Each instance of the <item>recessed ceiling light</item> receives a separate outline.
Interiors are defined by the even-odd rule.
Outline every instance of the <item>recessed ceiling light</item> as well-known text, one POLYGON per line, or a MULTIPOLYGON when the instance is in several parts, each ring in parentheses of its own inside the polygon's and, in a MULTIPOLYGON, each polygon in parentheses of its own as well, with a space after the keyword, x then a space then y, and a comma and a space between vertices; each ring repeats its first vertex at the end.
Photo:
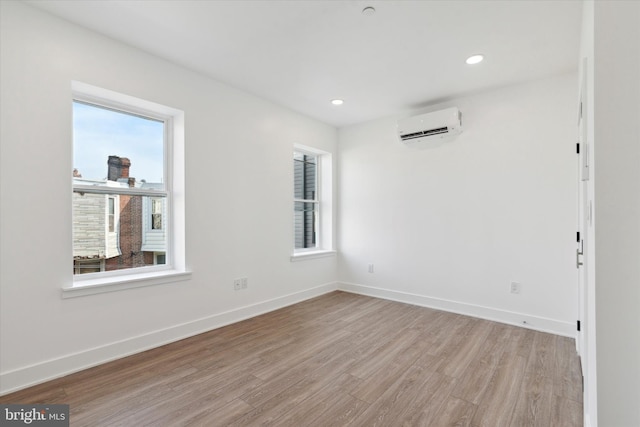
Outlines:
POLYGON ((331 102, 333 105, 341 105, 345 102, 341 99, 335 99, 331 100, 331 102))
POLYGON ((476 64, 480 62, 484 59, 484 56, 480 54, 478 54, 476 55, 470 56, 470 57, 466 59, 466 63, 471 65, 476 64))
POLYGON ((368 6, 370 7, 366 7, 362 10, 362 14, 366 16, 370 16, 374 15, 376 11, 374 7, 372 7, 368 6))

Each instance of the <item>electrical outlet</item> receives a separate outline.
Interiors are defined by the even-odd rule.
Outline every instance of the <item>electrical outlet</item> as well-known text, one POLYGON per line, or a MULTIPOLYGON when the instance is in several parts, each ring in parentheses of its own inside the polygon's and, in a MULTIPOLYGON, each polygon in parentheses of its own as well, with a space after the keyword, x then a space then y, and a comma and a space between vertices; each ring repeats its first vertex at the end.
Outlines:
POLYGON ((521 284, 517 282, 511 282, 510 287, 510 292, 513 294, 519 294, 521 290, 521 284))
POLYGON ((374 264, 368 264, 368 272, 370 273, 374 273, 374 264))

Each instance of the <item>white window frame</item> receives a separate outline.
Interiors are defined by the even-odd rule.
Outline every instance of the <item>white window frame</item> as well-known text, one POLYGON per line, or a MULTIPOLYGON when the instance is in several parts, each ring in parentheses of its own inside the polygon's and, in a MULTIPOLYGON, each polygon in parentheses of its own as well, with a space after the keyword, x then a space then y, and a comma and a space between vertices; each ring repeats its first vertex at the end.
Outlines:
MULTIPOLYGON (((312 202, 318 204, 316 220, 316 246, 312 248, 295 248, 295 224, 292 224, 292 244, 293 248, 291 257, 291 261, 297 261, 335 255, 336 251, 333 248, 333 182, 332 157, 331 153, 311 147, 298 144, 294 144, 293 153, 298 153, 315 156, 317 159, 316 172, 316 193, 314 201, 293 198, 292 214, 295 210, 295 202, 312 202)), ((292 179, 292 185, 295 185, 295 176, 292 179)), ((291 217, 293 222, 293 214, 291 217)))
POLYGON ((184 176, 184 115, 182 111, 148 101, 79 82, 72 82, 72 100, 90 104, 164 122, 165 137, 164 148, 164 176, 165 190, 134 188, 111 188, 104 186, 80 185, 76 184, 72 185, 72 191, 82 191, 87 193, 153 196, 166 198, 167 213, 163 217, 163 226, 167 227, 167 245, 166 258, 167 264, 133 268, 122 270, 74 275, 63 287, 63 298, 73 297, 152 285, 169 283, 189 279, 190 275, 186 268, 185 251, 184 176))

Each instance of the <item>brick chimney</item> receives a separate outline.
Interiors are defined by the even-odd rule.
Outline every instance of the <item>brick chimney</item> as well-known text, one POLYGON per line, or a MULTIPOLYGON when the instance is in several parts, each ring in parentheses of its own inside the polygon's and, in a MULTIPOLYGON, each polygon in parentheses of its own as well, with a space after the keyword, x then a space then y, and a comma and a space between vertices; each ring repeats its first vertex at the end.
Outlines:
POLYGON ((131 163, 129 159, 127 158, 120 158, 122 170, 121 168, 121 178, 129 178, 129 171, 131 163))
POLYGON ((128 158, 121 158, 118 156, 109 156, 108 161, 108 180, 116 181, 120 178, 129 178, 129 171, 131 163, 128 158))

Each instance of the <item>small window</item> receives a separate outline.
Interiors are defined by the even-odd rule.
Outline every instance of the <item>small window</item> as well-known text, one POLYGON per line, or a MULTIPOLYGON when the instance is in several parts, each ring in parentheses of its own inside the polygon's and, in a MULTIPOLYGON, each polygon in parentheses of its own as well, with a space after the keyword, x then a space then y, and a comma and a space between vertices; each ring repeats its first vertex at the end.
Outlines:
POLYGON ((104 271, 104 260, 74 260, 74 274, 81 274, 94 273, 104 271))
POLYGON ((154 260, 155 264, 166 264, 166 255, 163 253, 155 253, 155 258, 154 260))
POLYGON ((108 200, 108 231, 111 232, 115 232, 115 198, 113 197, 109 197, 108 200))
POLYGON ((151 199, 151 230, 163 230, 162 219, 162 208, 163 200, 158 198, 153 198, 155 199, 151 199))

